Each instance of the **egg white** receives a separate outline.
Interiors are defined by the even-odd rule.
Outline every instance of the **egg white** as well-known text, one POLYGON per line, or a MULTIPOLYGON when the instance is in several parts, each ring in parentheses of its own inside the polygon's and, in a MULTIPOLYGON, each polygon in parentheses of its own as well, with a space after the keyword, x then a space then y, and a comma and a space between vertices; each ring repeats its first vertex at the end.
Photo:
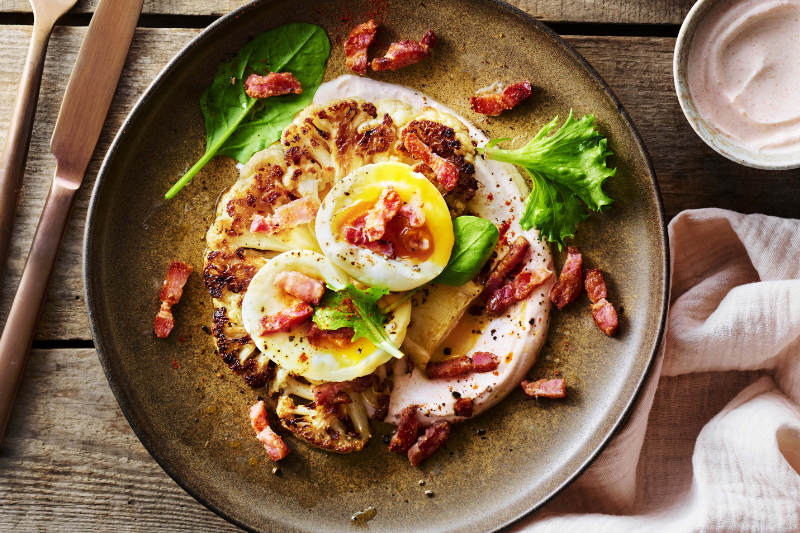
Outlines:
MULTIPOLYGON (((309 324, 299 325, 288 332, 276 332, 261 336, 261 317, 272 315, 298 301, 274 285, 274 277, 281 272, 296 271, 324 282, 338 291, 343 289, 350 280, 347 274, 337 267, 321 254, 306 250, 297 250, 282 253, 269 261, 258 271, 251 281, 242 303, 242 319, 244 327, 259 349, 273 361, 289 371, 315 381, 346 381, 372 373, 377 367, 392 359, 391 355, 364 338, 359 339, 346 349, 318 349, 306 340, 309 324)), ((402 344, 410 318, 411 303, 407 302, 395 310, 385 328, 391 342, 398 347, 402 344)))
POLYGON ((408 165, 395 161, 362 166, 337 183, 327 195, 321 206, 316 219, 315 229, 320 246, 327 257, 335 264, 356 279, 368 286, 386 288, 392 291, 405 291, 421 286, 436 277, 447 266, 454 240, 452 225, 447 205, 439 192, 423 175, 412 171, 408 165), (384 256, 366 248, 349 244, 338 235, 336 216, 343 210, 359 202, 376 200, 387 185, 393 186, 405 203, 413 202, 420 206, 425 216, 425 224, 431 229, 433 253, 426 261, 417 261, 407 258, 388 259, 384 256))
MULTIPOLYGON (((547 295, 555 280, 552 276, 526 300, 516 303, 501 317, 486 317, 479 333, 471 334, 466 355, 479 351, 488 351, 497 355, 501 362, 496 372, 471 374, 460 378, 429 380, 423 371, 414 367, 409 371, 405 361, 397 361, 394 366, 394 383, 387 422, 396 424, 400 411, 411 405, 418 405, 417 415, 421 423, 427 426, 438 420, 452 421, 463 419, 454 413, 454 392, 473 400, 474 417, 501 400, 526 377, 544 344, 550 316, 551 304, 547 295)), ((522 262, 528 268, 555 271, 549 245, 540 239, 538 230, 522 230, 517 219, 524 211, 524 200, 530 190, 523 178, 513 165, 476 157, 475 176, 479 183, 478 191, 467 207, 469 211, 500 226, 509 221, 506 237, 510 243, 519 235, 525 236, 532 246, 522 262)), ((334 98, 360 97, 380 107, 383 101, 397 100, 419 111, 427 106, 454 116, 468 127, 471 139, 479 146, 483 146, 490 140, 483 132, 454 110, 411 88, 345 74, 321 85, 315 95, 313 103, 322 103, 334 98)), ((507 247, 499 246, 498 257, 502 257, 507 247)))

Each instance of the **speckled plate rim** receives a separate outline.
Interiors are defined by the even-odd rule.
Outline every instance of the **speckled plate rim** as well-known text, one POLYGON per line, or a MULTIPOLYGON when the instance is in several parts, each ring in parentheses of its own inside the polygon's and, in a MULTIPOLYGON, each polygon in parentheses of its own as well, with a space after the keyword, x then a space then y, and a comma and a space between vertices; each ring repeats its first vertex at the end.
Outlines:
MULTIPOLYGON (((170 60, 158 74, 137 101, 116 135, 105 156, 94 185, 88 209, 84 234, 83 257, 83 275, 84 293, 91 332, 99 360, 119 406, 138 439, 161 468, 187 493, 217 515, 242 529, 255 533, 260 533, 212 504, 187 485, 173 470, 170 465, 141 429, 134 414, 123 400, 122 392, 113 375, 101 341, 101 335, 94 314, 95 299, 90 290, 92 274, 92 264, 89 260, 94 251, 90 237, 98 201, 98 193, 111 160, 123 142, 126 130, 136 119, 148 102, 153 91, 160 86, 164 79, 177 63, 198 45, 203 44, 217 27, 227 24, 259 6, 274 0, 254 0, 221 17, 206 28, 170 60)), ((670 257, 667 224, 660 191, 650 156, 638 131, 622 104, 605 81, 589 63, 573 48, 551 29, 527 13, 500 0, 484 0, 495 8, 505 10, 539 29, 575 59, 591 76, 610 100, 616 105, 618 113, 632 134, 636 145, 644 159, 658 210, 658 221, 661 232, 661 244, 664 251, 662 298, 662 305, 656 338, 651 347, 647 362, 625 407, 595 449, 569 477, 546 496, 541 498, 526 511, 498 526, 491 531, 501 531, 527 518, 545 505, 583 474, 605 448, 629 416, 653 367, 665 331, 671 283, 670 257)))

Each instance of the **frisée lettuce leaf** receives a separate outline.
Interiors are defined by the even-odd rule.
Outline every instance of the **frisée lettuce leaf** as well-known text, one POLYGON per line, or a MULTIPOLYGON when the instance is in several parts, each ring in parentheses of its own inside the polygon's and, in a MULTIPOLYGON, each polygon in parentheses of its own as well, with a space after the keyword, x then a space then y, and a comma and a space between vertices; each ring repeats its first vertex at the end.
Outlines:
POLYGON ((525 169, 532 181, 532 191, 526 201, 526 208, 519 225, 524 229, 536 228, 551 242, 558 244, 560 250, 564 244, 564 238, 574 236, 578 222, 585 220, 589 215, 583 205, 591 211, 601 211, 614 201, 601 189, 605 180, 615 175, 617 169, 606 167, 606 157, 614 154, 607 149, 607 139, 593 127, 594 115, 587 115, 576 121, 571 110, 569 116, 559 129, 553 133, 558 121, 558 115, 546 125, 523 147, 511 150, 503 150, 495 147, 505 139, 495 139, 479 150, 488 159, 515 164, 525 169))
POLYGON ((404 354, 393 345, 384 327, 384 322, 388 319, 377 306, 377 301, 383 296, 389 293, 388 289, 374 287, 363 290, 359 289, 349 282, 342 290, 327 290, 319 305, 315 307, 312 319, 321 330, 334 330, 348 326, 354 330, 353 342, 363 337, 390 354, 397 358, 402 358, 404 354))

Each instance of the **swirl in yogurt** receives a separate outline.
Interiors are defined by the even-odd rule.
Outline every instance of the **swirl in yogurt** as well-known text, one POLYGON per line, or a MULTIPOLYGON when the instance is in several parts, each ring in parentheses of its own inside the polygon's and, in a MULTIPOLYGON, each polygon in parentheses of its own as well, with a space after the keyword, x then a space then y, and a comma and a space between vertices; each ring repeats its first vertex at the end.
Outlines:
POLYGON ((723 0, 715 5, 701 21, 691 44, 687 70, 689 90, 696 107, 710 127, 726 136, 734 144, 750 151, 768 154, 777 154, 791 151, 800 141, 800 0, 723 0))

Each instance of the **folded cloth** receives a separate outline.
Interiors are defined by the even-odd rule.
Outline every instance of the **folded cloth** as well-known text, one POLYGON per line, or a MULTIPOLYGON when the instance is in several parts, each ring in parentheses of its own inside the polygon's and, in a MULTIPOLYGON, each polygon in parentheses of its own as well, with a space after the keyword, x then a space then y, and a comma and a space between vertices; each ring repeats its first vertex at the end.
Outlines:
POLYGON ((533 517, 516 526, 512 531, 537 532, 589 531, 594 532, 653 531, 800 532, 800 282, 800 220, 788 220, 760 215, 744 215, 715 208, 682 212, 669 225, 672 285, 667 331, 659 355, 628 421, 596 461, 578 480, 533 517))

